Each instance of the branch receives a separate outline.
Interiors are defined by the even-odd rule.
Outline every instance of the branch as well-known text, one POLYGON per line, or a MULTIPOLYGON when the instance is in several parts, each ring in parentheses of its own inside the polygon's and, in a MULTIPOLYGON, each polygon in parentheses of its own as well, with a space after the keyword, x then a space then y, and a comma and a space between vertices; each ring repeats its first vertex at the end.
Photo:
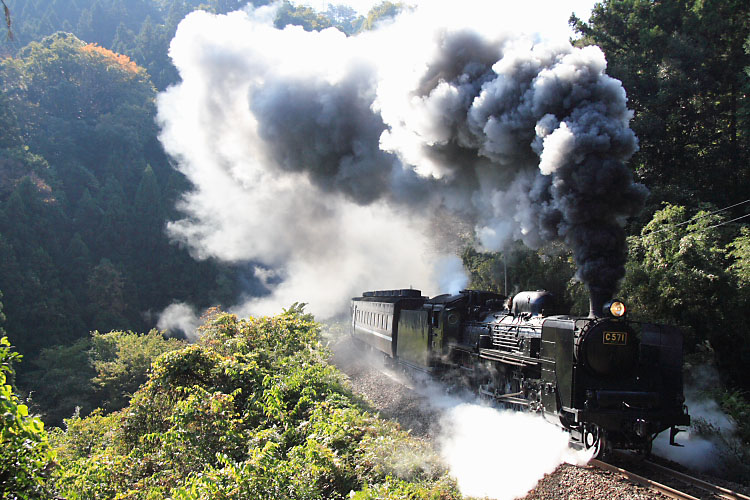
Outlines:
POLYGON ((4 0, 0 0, 3 6, 7 28, 7 36, 8 40, 12 41, 14 40, 14 36, 11 30, 11 24, 12 24, 10 11, 6 4, 4 0))

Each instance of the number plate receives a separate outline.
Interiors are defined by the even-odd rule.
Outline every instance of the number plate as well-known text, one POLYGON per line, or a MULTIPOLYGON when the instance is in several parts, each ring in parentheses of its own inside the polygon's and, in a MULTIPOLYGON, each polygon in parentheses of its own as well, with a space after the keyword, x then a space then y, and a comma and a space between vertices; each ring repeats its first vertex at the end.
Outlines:
POLYGON ((611 345, 627 345, 627 332, 607 332, 605 331, 603 335, 603 343, 611 345))

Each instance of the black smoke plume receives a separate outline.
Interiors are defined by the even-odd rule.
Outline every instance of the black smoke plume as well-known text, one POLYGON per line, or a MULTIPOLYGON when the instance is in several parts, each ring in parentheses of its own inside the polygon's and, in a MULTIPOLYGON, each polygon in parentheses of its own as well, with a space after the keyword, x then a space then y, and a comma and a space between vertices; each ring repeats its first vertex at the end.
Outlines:
MULTIPOLYGON (((566 42, 545 42, 505 31, 488 22, 469 21, 443 7, 417 7, 375 31, 348 38, 336 30, 306 32, 299 27, 273 28, 273 7, 221 16, 193 12, 181 24, 169 51, 183 81, 158 98, 163 144, 195 187, 180 206, 187 216, 169 227, 172 234, 192 247, 196 256, 255 261, 278 272, 280 306, 320 293, 323 284, 331 293, 329 309, 345 306, 347 297, 366 289, 416 284, 431 292, 428 269, 443 257, 430 250, 429 220, 432 213, 455 213, 471 223, 484 247, 497 250, 510 240, 520 239, 533 248, 551 239, 567 242, 574 254, 579 276, 587 285, 613 291, 624 273, 625 249, 624 221, 641 207, 646 189, 635 183, 626 163, 637 147, 621 82, 607 76, 604 56, 597 47, 575 48, 566 42)), ((483 3, 473 9, 495 9, 483 3)))

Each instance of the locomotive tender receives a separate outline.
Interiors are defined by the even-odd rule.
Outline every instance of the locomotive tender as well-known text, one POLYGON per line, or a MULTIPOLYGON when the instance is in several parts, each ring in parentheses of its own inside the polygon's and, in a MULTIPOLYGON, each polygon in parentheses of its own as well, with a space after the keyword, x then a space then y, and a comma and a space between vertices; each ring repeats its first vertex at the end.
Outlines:
POLYGON ((690 422, 684 402, 682 375, 682 333, 670 326, 634 322, 627 319, 624 305, 618 301, 607 302, 593 297, 590 317, 575 317, 557 313, 552 295, 544 291, 518 293, 511 300, 491 292, 465 290, 455 295, 442 295, 429 299, 418 290, 402 289, 367 292, 351 301, 352 336, 404 366, 449 378, 459 374, 479 393, 511 408, 537 412, 570 432, 572 443, 601 454, 612 448, 633 449, 648 453, 656 434, 670 428, 670 443, 674 445, 678 427, 690 422))

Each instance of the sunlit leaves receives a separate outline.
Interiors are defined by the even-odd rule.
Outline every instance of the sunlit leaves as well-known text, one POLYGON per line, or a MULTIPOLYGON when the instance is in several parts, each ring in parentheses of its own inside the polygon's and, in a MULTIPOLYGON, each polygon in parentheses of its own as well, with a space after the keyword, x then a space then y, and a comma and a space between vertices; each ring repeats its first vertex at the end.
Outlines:
MULTIPOLYGON (((245 319, 213 309, 206 317, 198 343, 165 353, 154 362, 147 381, 122 411, 105 417, 96 412, 90 419, 70 419, 67 431, 54 436, 62 458, 57 480, 62 492, 72 498, 111 497, 109 484, 117 484, 117 498, 169 497, 179 499, 225 498, 326 499, 344 498, 366 485, 398 480, 398 488, 409 487, 413 498, 427 498, 445 472, 428 448, 359 408, 336 369, 325 363, 326 352, 318 344, 320 328, 298 303, 277 316, 245 319), (107 431, 96 432, 99 425, 107 431)), ((460 498, 443 478, 439 491, 449 491, 442 498, 460 498)))
POLYGON ((37 418, 29 415, 28 407, 23 404, 8 381, 8 377, 13 371, 12 364, 20 360, 20 356, 12 350, 7 337, 1 337, 0 342, 0 492, 12 492, 14 498, 35 498, 43 496, 45 489, 45 468, 55 456, 49 446, 43 423, 37 418))
POLYGON ((94 43, 92 44, 87 44, 81 48, 82 51, 90 54, 94 57, 98 57, 109 64, 111 68, 120 70, 135 75, 139 73, 144 73, 145 71, 141 68, 126 55, 118 54, 109 50, 94 43))

